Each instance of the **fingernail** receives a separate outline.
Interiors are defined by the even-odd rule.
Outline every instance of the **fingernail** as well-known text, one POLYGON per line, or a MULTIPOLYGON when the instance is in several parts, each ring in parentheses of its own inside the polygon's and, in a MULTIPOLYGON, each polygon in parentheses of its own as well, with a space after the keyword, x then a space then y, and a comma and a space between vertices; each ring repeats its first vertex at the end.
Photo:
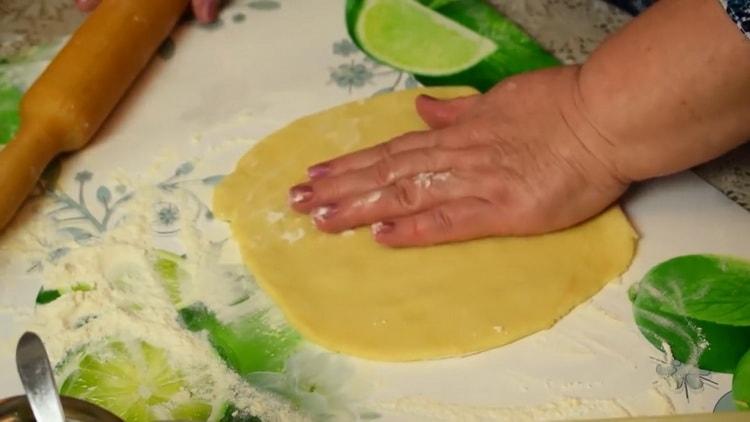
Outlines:
POLYGON ((419 96, 430 101, 441 101, 437 98, 426 94, 422 94, 419 96))
POLYGON ((197 19, 203 23, 210 23, 216 20, 218 12, 218 0, 205 0, 201 3, 201 7, 196 11, 196 15, 197 19))
POLYGON ((383 222, 378 222, 371 225, 372 234, 376 236, 382 234, 386 234, 392 232, 395 228, 395 223, 387 221, 383 222))
POLYGON ((316 179, 321 178, 329 174, 331 170, 330 165, 326 163, 322 163, 311 166, 307 169, 308 177, 312 180, 316 179))
POLYGON ((289 198, 292 203, 302 203, 307 201, 311 199, 313 195, 313 190, 311 186, 305 185, 298 185, 291 188, 289 192, 289 198))
POLYGON ((313 210, 311 214, 312 218, 316 221, 324 221, 329 219, 337 213, 337 207, 333 203, 329 205, 322 206, 313 210))
POLYGON ((99 2, 99 0, 76 0, 77 7, 82 11, 87 12, 89 12, 95 9, 99 2))

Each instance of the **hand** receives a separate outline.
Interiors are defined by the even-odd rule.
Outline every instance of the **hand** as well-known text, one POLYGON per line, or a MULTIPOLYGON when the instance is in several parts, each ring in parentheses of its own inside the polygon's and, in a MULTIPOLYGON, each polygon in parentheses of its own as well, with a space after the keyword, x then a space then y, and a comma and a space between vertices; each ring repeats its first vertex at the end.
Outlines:
MULTIPOLYGON (((197 20, 203 23, 208 23, 212 22, 216 19, 218 12, 220 0, 191 0, 193 12, 197 20)), ((100 2, 102 0, 75 0, 77 6, 80 10, 88 12, 94 10, 100 2)))
POLYGON ((406 134, 372 148, 346 155, 309 168, 309 181, 290 189, 290 200, 294 210, 311 214, 318 229, 333 233, 371 223, 375 241, 391 247, 427 245, 492 236, 522 236, 558 230, 577 224, 604 210, 626 190, 630 181, 616 173, 616 164, 594 154, 606 140, 588 125, 572 99, 579 69, 575 67, 559 67, 509 78, 486 94, 446 101, 421 96, 416 102, 417 111, 432 130, 406 134))

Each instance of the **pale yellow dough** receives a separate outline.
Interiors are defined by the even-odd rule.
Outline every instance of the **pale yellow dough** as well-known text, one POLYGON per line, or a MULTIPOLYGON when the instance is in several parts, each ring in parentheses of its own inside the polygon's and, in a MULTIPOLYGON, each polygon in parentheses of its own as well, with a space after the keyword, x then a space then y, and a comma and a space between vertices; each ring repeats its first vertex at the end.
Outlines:
POLYGON ((392 250, 374 243, 367 228, 340 235, 324 234, 316 230, 308 217, 291 212, 287 204, 287 189, 294 184, 305 180, 305 169, 312 164, 425 127, 414 109, 414 99, 421 91, 442 99, 473 93, 464 87, 404 91, 348 104, 300 119, 264 139, 240 160, 235 171, 220 184, 215 192, 214 207, 218 216, 229 221, 247 266, 284 312, 291 324, 306 338, 335 351, 377 360, 403 361, 460 356, 500 346, 548 327, 628 268, 637 236, 618 206, 579 227, 552 234, 525 238, 496 238, 438 247, 392 250))

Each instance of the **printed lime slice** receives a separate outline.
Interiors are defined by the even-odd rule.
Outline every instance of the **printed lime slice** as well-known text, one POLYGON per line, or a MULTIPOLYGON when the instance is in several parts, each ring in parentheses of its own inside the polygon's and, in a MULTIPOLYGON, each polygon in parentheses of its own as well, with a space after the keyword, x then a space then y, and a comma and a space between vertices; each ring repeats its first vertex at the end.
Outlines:
POLYGON ((86 351, 76 368, 65 380, 61 388, 61 394, 82 399, 106 408, 128 422, 138 422, 168 419, 191 420, 207 420, 211 414, 212 406, 206 402, 193 398, 187 388, 186 382, 181 373, 170 366, 166 352, 144 342, 127 342, 114 341, 92 351, 86 351))
POLYGON ((747 305, 747 299, 750 295, 750 263, 736 258, 712 255, 689 255, 671 259, 652 268, 639 283, 630 288, 629 294, 633 307, 635 320, 644 337, 656 347, 663 350, 667 344, 676 360, 708 370, 729 373, 733 372, 739 360, 750 347, 750 310, 747 305))
POLYGON ((520 27, 497 11, 494 7, 484 0, 346 0, 346 20, 348 33, 354 42, 366 53, 378 61, 413 74, 418 81, 427 86, 471 86, 483 92, 488 90, 505 78, 519 73, 559 65, 559 61, 520 27), (469 40, 474 40, 476 44, 459 55, 453 50, 458 48, 456 43, 447 43, 436 35, 435 27, 440 28, 440 33, 448 32, 451 41, 455 36, 470 44, 469 40), (412 22, 414 13, 418 16, 418 26, 412 22), (444 72, 437 76, 434 72, 438 69, 444 72), (456 34, 471 34, 467 38, 456 34), (476 57, 484 55, 481 60, 475 61, 476 57), (435 66, 434 61, 438 61, 441 66, 435 66), (495 45, 492 50, 489 42, 495 45), (444 25, 446 20, 452 24, 444 25))
POLYGON ((365 0, 358 18, 355 30, 361 45, 376 59, 407 71, 424 75, 437 76, 454 74, 473 66, 494 52, 497 48, 494 42, 440 14, 414 0, 365 0))

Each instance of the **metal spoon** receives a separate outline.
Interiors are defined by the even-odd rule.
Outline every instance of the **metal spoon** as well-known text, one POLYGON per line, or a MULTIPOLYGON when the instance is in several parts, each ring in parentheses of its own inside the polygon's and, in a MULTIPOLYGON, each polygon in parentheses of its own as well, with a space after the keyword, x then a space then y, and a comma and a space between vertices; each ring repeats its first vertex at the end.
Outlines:
POLYGON ((42 422, 65 422, 65 416, 53 375, 47 353, 41 340, 35 333, 27 332, 21 336, 17 345, 16 356, 17 369, 36 420, 42 422))

